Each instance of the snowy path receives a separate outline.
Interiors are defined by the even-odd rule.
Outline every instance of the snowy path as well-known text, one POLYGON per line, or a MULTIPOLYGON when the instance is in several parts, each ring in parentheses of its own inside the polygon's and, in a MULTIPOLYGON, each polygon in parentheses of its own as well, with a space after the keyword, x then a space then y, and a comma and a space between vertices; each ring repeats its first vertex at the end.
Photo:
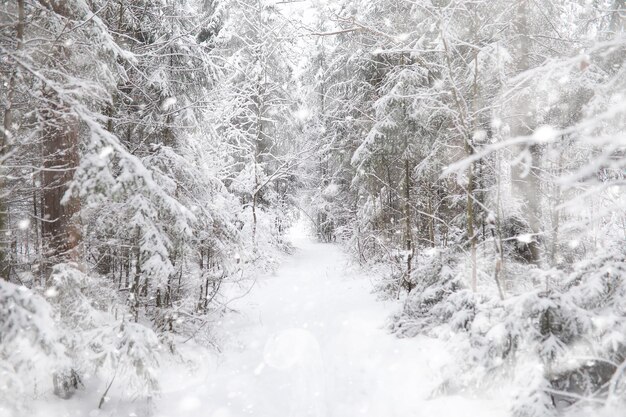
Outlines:
POLYGON ((238 417, 251 415, 266 417, 342 417, 365 416, 378 417, 443 416, 505 416, 504 410, 479 400, 456 396, 427 399, 437 380, 437 371, 450 359, 440 342, 425 338, 400 340, 388 334, 383 327, 386 318, 398 306, 394 303, 376 301, 368 279, 346 271, 347 258, 337 246, 312 242, 297 228, 291 238, 298 249, 295 255, 287 259, 274 276, 260 279, 250 293, 232 305, 240 313, 227 316, 221 327, 230 331, 223 354, 200 381, 176 381, 178 388, 165 393, 157 410, 164 416, 238 417))

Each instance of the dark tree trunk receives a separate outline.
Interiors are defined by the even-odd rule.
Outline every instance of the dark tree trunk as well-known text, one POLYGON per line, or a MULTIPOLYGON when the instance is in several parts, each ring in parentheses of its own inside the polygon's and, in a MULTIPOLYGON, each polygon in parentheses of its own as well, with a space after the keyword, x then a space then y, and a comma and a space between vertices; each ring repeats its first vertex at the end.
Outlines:
MULTIPOLYGON (((0 232, 4 239, 6 239, 8 226, 7 216, 8 212, 8 205, 5 198, 8 192, 5 188, 4 174, 2 166, 10 148, 11 144, 10 132, 12 128, 12 116, 13 98, 16 86, 16 74, 14 71, 9 78, 6 97, 6 106, 3 118, 3 123, 0 129, 0 232)), ((8 281, 10 277, 11 263, 9 254, 10 250, 10 238, 8 242, 2 242, 0 249, 0 277, 8 281)), ((25 7, 24 0, 17 0, 17 4, 18 20, 16 26, 17 50, 22 49, 24 35, 25 23, 25 7)))
POLYGON ((405 184, 404 188, 405 196, 405 205, 404 209, 405 223, 405 233, 406 255, 406 263, 407 271, 405 284, 409 292, 413 289, 414 285, 411 280, 413 251, 411 223, 410 214, 410 186, 411 188, 410 175, 411 171, 410 167, 409 160, 405 158, 404 164, 405 184))
POLYGON ((77 221, 74 217, 80 209, 79 199, 75 197, 64 198, 79 162, 79 151, 78 122, 76 118, 63 103, 59 103, 54 94, 47 93, 49 106, 42 110, 44 120, 42 154, 43 158, 43 168, 41 172, 42 198, 41 208, 42 224, 42 237, 44 242, 46 263, 45 268, 48 276, 52 264, 71 260, 78 261, 78 247, 81 237, 77 221))

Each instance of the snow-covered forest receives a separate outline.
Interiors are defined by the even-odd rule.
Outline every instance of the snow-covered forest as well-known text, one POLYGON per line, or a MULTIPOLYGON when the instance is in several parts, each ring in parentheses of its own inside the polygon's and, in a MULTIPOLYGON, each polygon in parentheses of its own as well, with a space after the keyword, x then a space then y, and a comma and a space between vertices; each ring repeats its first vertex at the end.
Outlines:
POLYGON ((1 0, 0 15, 0 416, 287 417, 415 416, 626 417, 626 2, 615 0, 1 0))

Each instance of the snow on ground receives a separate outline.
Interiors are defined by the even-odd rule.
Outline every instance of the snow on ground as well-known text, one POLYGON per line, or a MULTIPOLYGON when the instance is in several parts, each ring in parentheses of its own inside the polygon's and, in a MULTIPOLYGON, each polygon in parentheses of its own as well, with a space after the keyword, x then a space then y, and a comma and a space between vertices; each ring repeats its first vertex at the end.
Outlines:
POLYGON ((259 278, 250 292, 229 305, 237 311, 226 316, 217 330, 224 333, 223 353, 217 358, 206 358, 206 366, 189 375, 172 369, 164 375, 163 396, 153 405, 158 417, 236 417, 249 415, 267 417, 351 417, 355 416, 398 417, 420 416, 441 417, 464 415, 486 417, 507 415, 508 404, 500 401, 454 396, 429 398, 438 381, 441 368, 452 360, 442 342, 428 338, 398 339, 386 332, 383 326, 388 315, 399 307, 397 303, 376 301, 370 279, 349 269, 347 257, 336 245, 314 243, 307 237, 303 224, 292 229, 290 238, 298 249, 295 255, 287 259, 273 276, 259 278))
POLYGON ((297 248, 296 254, 287 258, 274 275, 258 278, 252 288, 243 286, 228 305, 236 311, 227 314, 211 332, 218 336, 222 354, 190 343, 179 344, 178 350, 187 362, 169 361, 160 365, 162 395, 151 402, 123 399, 117 394, 126 387, 114 385, 110 397, 102 409, 96 409, 104 388, 103 381, 93 380, 71 400, 52 399, 32 401, 29 414, 34 417, 220 417, 452 417, 462 416, 483 417, 504 417, 509 415, 505 394, 497 400, 458 395, 433 397, 432 393, 441 380, 443 368, 454 360, 443 342, 425 337, 399 339, 385 331, 386 318, 401 306, 396 301, 376 301, 371 278, 349 266, 348 258, 337 245, 313 243, 302 224, 291 230, 290 238, 297 248))

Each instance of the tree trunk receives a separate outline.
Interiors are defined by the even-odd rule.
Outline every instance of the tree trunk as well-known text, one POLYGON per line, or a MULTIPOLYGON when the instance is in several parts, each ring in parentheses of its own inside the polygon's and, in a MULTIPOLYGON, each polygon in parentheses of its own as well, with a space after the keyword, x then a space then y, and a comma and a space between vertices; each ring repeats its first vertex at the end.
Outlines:
POLYGON ((77 197, 64 198, 79 162, 79 150, 78 121, 65 104, 59 102, 54 94, 48 93, 47 98, 48 106, 42 111, 44 119, 43 140, 42 152, 43 156, 43 168, 41 172, 42 198, 41 210, 42 222, 42 237, 44 242, 46 262, 45 268, 47 278, 52 264, 71 260, 78 261, 78 246, 81 239, 80 230, 74 217, 80 209, 80 203, 77 197))
MULTIPOLYGON (((476 239, 474 227, 474 216, 473 193, 474 185, 473 162, 468 169, 468 180, 466 200, 467 232, 471 248, 472 275, 471 280, 472 289, 475 293, 477 290, 477 267, 476 244, 476 239)), ((467 142, 468 157, 472 155, 471 148, 467 142)))
POLYGON ((252 197, 252 214, 253 218, 252 233, 252 241, 254 254, 257 252, 257 205, 260 182, 258 168, 259 170, 260 148, 262 133, 262 112, 261 108, 262 104, 262 100, 261 93, 259 93, 259 100, 257 112, 257 129, 254 147, 254 189, 252 197))
POLYGON ((257 231, 257 215, 256 211, 257 199, 257 194, 256 191, 253 195, 252 202, 252 215, 253 219, 252 232, 252 236, 253 250, 256 254, 257 248, 257 241, 256 237, 257 231))
POLYGON ((132 287, 132 291, 129 291, 129 296, 132 296, 131 303, 131 313, 133 314, 135 322, 138 322, 139 309, 140 305, 139 299, 141 295, 140 292, 141 263, 141 246, 140 248, 141 231, 139 227, 136 228, 135 249, 135 268, 134 281, 132 287))
MULTIPOLYGON (((541 257, 539 243, 536 237, 540 232, 540 209, 541 205, 540 196, 540 149, 539 145, 532 145, 518 151, 523 152, 529 152, 531 168, 527 170, 524 164, 520 163, 512 167, 511 175, 513 192, 518 196, 523 203, 522 209, 527 223, 534 236, 532 241, 528 245, 532 263, 539 264, 541 257)), ((517 61, 517 72, 521 73, 530 69, 530 40, 528 34, 529 14, 529 0, 519 0, 516 12, 515 28, 519 36, 519 43, 517 61)), ((528 97, 523 96, 518 104, 517 113, 521 115, 514 126, 513 136, 531 136, 534 129, 534 123, 528 104, 528 97)))
POLYGON ((411 224, 410 215, 410 167, 409 160, 405 159, 404 163, 405 179, 405 205, 404 209, 405 221, 405 235, 407 272, 406 279, 406 285, 409 292, 413 289, 413 283, 411 282, 412 264, 413 253, 411 224))
MULTIPOLYGON (((5 199, 9 192, 5 188, 5 174, 3 166, 5 159, 9 152, 11 141, 12 117, 13 98, 15 90, 16 78, 16 74, 14 70, 10 76, 7 88, 6 105, 5 111, 3 117, 3 124, 0 130, 0 232, 4 240, 9 235, 5 232, 9 226, 7 220, 8 205, 5 199)), ((11 263, 9 254, 10 248, 10 242, 2 242, 0 249, 0 277, 8 281, 10 277, 11 263)), ((17 0, 18 21, 16 25, 17 41, 16 50, 18 51, 22 48, 24 35, 25 19, 24 0, 17 0)))
MULTIPOLYGON (((557 263, 557 262, 560 222, 561 221, 560 214, 560 209, 559 207, 562 202, 562 190, 560 184, 556 183, 553 187, 552 193, 553 193, 552 197, 553 203, 551 208, 552 212, 552 242, 550 254, 550 265, 554 267, 557 263)), ((556 169, 554 174, 556 178, 560 178, 562 174, 562 169, 563 157, 562 153, 559 153, 556 169)))
POLYGON ((432 196, 429 195, 427 198, 427 207, 429 215, 428 222, 429 238, 431 246, 431 247, 435 247, 436 245, 435 239, 434 220, 435 215, 434 210, 432 204, 432 196))

